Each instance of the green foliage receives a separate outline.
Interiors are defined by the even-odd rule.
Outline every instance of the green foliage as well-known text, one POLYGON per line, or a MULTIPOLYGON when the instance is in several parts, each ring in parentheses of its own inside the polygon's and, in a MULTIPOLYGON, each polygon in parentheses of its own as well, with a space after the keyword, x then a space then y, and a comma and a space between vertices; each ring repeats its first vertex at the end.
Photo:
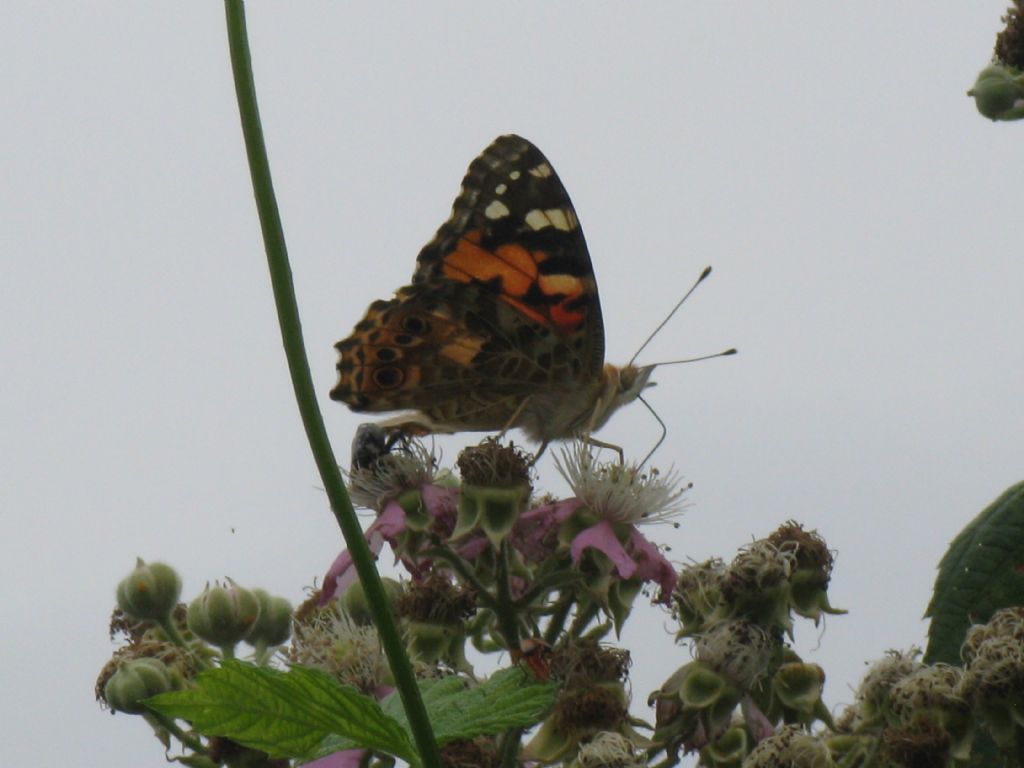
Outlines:
MULTIPOLYGON (((245 746, 263 751, 272 757, 312 759, 343 749, 362 747, 390 754, 417 766, 420 762, 399 697, 395 693, 381 704, 349 687, 340 685, 331 676, 314 669, 294 667, 286 673, 228 659, 219 668, 200 673, 194 688, 165 694, 149 699, 148 705, 165 716, 188 720, 196 730, 208 736, 223 736, 245 746)), ((437 744, 531 726, 540 720, 553 701, 558 686, 533 680, 517 667, 500 671, 477 687, 467 688, 465 679, 453 677, 421 681, 421 692, 437 738, 437 744)))
POLYGON ((286 672, 225 659, 220 668, 200 672, 194 688, 160 695, 149 700, 148 705, 165 716, 187 720, 202 734, 227 737, 245 746, 263 751, 272 757, 309 758, 328 735, 342 735, 354 743, 394 755, 416 766, 420 762, 404 726, 383 712, 377 702, 350 687, 342 686, 327 674, 314 669, 295 667, 286 672))
POLYGON ((998 608, 1024 604, 1024 572, 1020 569, 1024 560, 1024 482, 1011 487, 976 517, 954 540, 940 563, 933 597, 926 613, 932 619, 929 631, 929 644, 924 658, 927 663, 942 662, 960 666, 960 647, 971 623, 985 623, 998 608))
MULTIPOLYGON (((479 735, 501 733, 514 728, 526 728, 538 723, 554 701, 558 687, 554 683, 536 681, 517 667, 500 670, 476 687, 467 688, 465 679, 456 677, 420 680, 420 689, 438 744, 443 745, 453 740, 474 738, 479 735)), ((316 752, 316 756, 323 756, 342 749, 349 749, 359 746, 354 740, 333 736, 327 738, 316 752)), ((382 705, 384 713, 407 727, 405 714, 399 696, 395 693, 386 698, 382 705)))

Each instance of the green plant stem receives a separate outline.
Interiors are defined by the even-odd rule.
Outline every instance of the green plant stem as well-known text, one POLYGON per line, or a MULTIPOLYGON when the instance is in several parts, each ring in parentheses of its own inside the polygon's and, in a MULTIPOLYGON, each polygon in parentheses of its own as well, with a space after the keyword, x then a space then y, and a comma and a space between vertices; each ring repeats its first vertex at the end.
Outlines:
POLYGON ((568 631, 569 636, 574 638, 581 636, 586 627, 598 614, 600 609, 596 604, 591 603, 584 609, 577 613, 568 631))
POLYGON ((197 754, 206 755, 206 747, 200 739, 186 732, 180 728, 173 718, 167 717, 154 711, 150 711, 144 714, 144 718, 154 729, 163 728, 176 738, 180 743, 197 754))
POLYGON ((499 626, 506 642, 506 648, 513 654, 518 653, 520 649, 519 636, 519 623, 511 593, 508 545, 507 540, 502 540, 498 552, 498 565, 496 577, 496 592, 497 604, 495 611, 499 626))
POLYGON ((523 729, 516 728, 505 732, 502 737, 499 745, 500 763, 500 768, 513 768, 516 766, 523 729))
POLYGON ((556 604, 555 609, 550 618, 544 633, 543 639, 550 645, 554 645, 556 643, 573 604, 573 600, 571 596, 562 596, 556 604))
POLYGON ((178 629, 172 618, 168 617, 156 622, 171 643, 181 648, 191 656, 195 663, 197 668, 201 670, 210 668, 210 664, 201 654, 197 652, 195 647, 189 644, 178 629))
POLYGON ((440 559, 447 563, 465 583, 472 587, 481 605, 492 610, 497 610, 497 601, 490 593, 486 587, 475 575, 465 560, 446 545, 441 545, 430 550, 425 554, 429 557, 440 559))
POLYGON ((246 29, 243 0, 225 0, 230 56, 250 172, 267 256, 284 349, 299 410, 309 443, 332 510, 338 522, 369 603, 372 615, 398 689, 423 767, 440 768, 440 756, 418 687, 370 551, 342 480, 321 416, 310 375, 283 231, 274 193, 258 110, 246 29))

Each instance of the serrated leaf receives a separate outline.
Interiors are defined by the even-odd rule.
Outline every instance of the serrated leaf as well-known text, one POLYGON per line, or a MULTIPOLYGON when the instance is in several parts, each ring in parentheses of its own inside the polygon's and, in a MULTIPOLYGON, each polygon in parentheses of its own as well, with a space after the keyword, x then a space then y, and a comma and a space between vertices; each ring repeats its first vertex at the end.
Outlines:
POLYGON ((926 613, 932 619, 929 629, 929 640, 925 661, 929 663, 942 662, 959 665, 961 644, 970 625, 987 621, 998 608, 1024 604, 1024 482, 1011 487, 977 516, 954 540, 940 563, 933 596, 926 613))
MULTIPOLYGON (((498 671, 478 686, 466 688, 464 680, 453 677, 432 681, 421 689, 438 744, 443 744, 456 739, 470 739, 479 735, 498 733, 514 728, 525 728, 538 723, 554 701, 558 688, 556 683, 538 681, 516 666, 498 671)), ((399 719, 404 722, 404 714, 399 719)))
POLYGON ((227 659, 219 668, 205 671, 198 675, 195 688, 161 694, 148 700, 147 705, 167 716, 184 719, 202 734, 224 736, 251 748, 262 750, 272 757, 307 758, 318 752, 317 747, 330 735, 341 736, 355 745, 391 754, 417 766, 419 761, 405 725, 384 713, 377 702, 350 687, 340 685, 334 678, 318 670, 297 666, 285 672, 227 659))
MULTIPOLYGON (((556 683, 538 681, 516 666, 497 672, 477 687, 467 687, 466 679, 454 676, 418 681, 421 693, 439 746, 458 739, 470 739, 480 735, 499 733, 515 728, 527 728, 540 721, 553 702, 558 690, 556 683)), ((328 737, 314 752, 320 756, 356 746, 350 739, 328 737)), ((382 704, 383 712, 408 727, 398 693, 389 696, 382 704)))

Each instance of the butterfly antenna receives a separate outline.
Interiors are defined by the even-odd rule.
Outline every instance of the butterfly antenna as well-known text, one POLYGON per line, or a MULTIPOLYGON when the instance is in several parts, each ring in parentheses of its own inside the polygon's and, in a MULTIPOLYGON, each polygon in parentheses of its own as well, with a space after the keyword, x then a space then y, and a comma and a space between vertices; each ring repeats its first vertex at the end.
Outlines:
POLYGON ((641 396, 637 398, 644 405, 657 421, 661 428, 661 434, 657 442, 639 464, 638 468, 642 468, 654 454, 667 437, 667 427, 664 422, 650 404, 641 396))
POLYGON ((663 320, 647 338, 630 360, 628 365, 632 365, 635 360, 652 340, 669 321, 687 299, 695 290, 699 284, 709 276, 712 270, 711 266, 707 266, 694 283, 663 320))
POLYGON ((729 356, 737 354, 737 349, 731 348, 721 352, 690 358, 656 363, 651 366, 666 366, 676 364, 688 363, 706 360, 720 357, 729 356))

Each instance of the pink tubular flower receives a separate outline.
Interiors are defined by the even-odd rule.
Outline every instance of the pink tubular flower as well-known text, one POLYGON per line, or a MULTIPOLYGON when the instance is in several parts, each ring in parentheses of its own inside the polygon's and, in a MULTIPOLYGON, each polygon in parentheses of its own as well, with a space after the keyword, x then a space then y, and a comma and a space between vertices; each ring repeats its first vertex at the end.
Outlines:
POLYGON ((358 768, 366 750, 360 749, 351 749, 336 752, 311 762, 304 764, 309 768, 358 768))
MULTIPOLYGON (((449 533, 454 526, 457 498, 457 489, 427 484, 410 493, 406 492, 385 502, 382 512, 364 533, 374 557, 379 555, 385 541, 394 548, 414 575, 424 568, 425 564, 416 558, 415 543, 409 541, 415 533, 430 528, 440 533, 449 533)), ((320 604, 324 605, 337 594, 342 594, 358 577, 353 566, 351 555, 347 549, 339 554, 325 575, 320 604)))
POLYGON ((668 522, 682 513, 680 498, 689 486, 679 487, 679 478, 672 470, 663 476, 653 469, 643 474, 637 465, 597 464, 584 443, 576 443, 556 458, 556 465, 575 493, 577 506, 566 513, 566 506, 558 510, 567 517, 581 507, 599 519, 574 536, 570 548, 573 563, 578 565, 586 549, 592 548, 604 554, 611 562, 620 578, 657 583, 661 589, 661 601, 668 602, 677 577, 675 570, 658 548, 640 532, 638 526, 645 523, 668 522))

